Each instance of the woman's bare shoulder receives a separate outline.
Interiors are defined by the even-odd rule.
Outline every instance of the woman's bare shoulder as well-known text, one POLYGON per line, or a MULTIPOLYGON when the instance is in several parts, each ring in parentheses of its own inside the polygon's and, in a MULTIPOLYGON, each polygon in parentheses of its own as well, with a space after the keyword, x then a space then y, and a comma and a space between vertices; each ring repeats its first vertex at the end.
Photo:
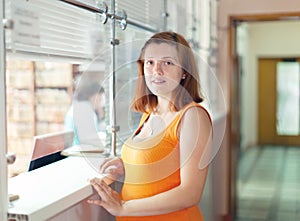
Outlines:
POLYGON ((188 108, 185 112, 183 116, 183 120, 188 122, 191 123, 208 122, 206 123, 212 124, 211 116, 210 115, 208 111, 203 106, 199 105, 195 105, 188 108))

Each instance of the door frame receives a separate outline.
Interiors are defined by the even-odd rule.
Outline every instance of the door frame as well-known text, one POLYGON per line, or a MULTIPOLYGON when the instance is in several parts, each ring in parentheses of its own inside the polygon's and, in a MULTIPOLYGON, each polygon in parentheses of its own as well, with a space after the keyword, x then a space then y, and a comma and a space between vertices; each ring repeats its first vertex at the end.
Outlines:
POLYGON ((237 24, 244 22, 253 22, 276 21, 287 19, 288 21, 289 17, 300 16, 300 12, 287 12, 283 13, 261 14, 255 14, 253 15, 249 14, 229 15, 229 22, 230 26, 227 30, 228 40, 228 56, 228 67, 229 73, 228 72, 229 113, 228 117, 229 129, 229 144, 230 150, 228 162, 228 169, 227 174, 231 178, 227 179, 228 207, 228 214, 223 215, 220 219, 226 221, 233 220, 236 214, 237 208, 237 196, 236 187, 238 162, 238 158, 241 135, 240 134, 240 114, 236 114, 241 112, 240 106, 236 105, 236 102, 239 98, 241 91, 241 86, 239 81, 238 70, 238 66, 236 48, 237 44, 236 37, 236 32, 237 24))

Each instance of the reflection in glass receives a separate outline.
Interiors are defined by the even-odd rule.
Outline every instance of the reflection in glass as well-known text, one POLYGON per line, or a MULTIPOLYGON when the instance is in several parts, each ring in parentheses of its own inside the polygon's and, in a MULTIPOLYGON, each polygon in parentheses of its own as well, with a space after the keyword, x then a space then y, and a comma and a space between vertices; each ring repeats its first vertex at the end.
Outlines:
POLYGON ((299 68, 299 62, 281 62, 277 64, 277 111, 276 115, 277 123, 276 127, 278 135, 300 135, 299 128, 299 68))

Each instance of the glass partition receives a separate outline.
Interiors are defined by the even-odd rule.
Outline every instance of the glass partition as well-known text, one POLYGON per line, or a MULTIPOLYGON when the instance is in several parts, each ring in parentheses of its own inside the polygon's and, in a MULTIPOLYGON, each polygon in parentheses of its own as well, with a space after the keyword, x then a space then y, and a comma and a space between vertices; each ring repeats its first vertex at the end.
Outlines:
POLYGON ((213 93, 219 90, 216 79, 207 63, 209 57, 210 48, 209 33, 201 33, 201 30, 209 32, 207 24, 209 13, 208 2, 200 4, 197 0, 180 1, 154 0, 130 1, 108 0, 104 1, 108 7, 107 11, 99 11, 99 1, 91 0, 54 0, 50 1, 38 0, 5 0, 5 17, 8 21, 5 31, 6 43, 6 95, 7 125, 7 142, 8 152, 14 152, 17 158, 16 162, 8 167, 9 171, 8 176, 12 177, 28 170, 34 145, 34 137, 51 133, 64 132, 72 129, 75 133, 72 145, 79 145, 83 141, 95 146, 103 145, 107 154, 102 155, 106 157, 111 153, 112 139, 112 118, 115 118, 117 155, 123 143, 137 127, 141 114, 131 111, 130 108, 137 78, 137 69, 136 62, 142 45, 155 31, 170 30, 178 32, 187 38, 196 54, 201 72, 201 83, 211 103, 213 93), (112 9, 114 5, 116 9, 116 15, 112 9), (201 13, 201 6, 206 13, 201 13), (83 123, 85 127, 77 127, 83 123))
POLYGON ((294 136, 300 134, 300 120, 299 116, 300 112, 300 95, 299 91, 300 77, 300 70, 298 62, 279 62, 277 65, 277 75, 276 79, 277 89, 277 98, 276 107, 277 105, 276 114, 276 129, 278 135, 290 135, 294 136))
MULTIPOLYGON (((6 0, 6 17, 14 23, 14 27, 6 28, 7 80, 7 110, 8 150, 17 154, 17 162, 9 168, 11 177, 27 170, 33 145, 33 136, 70 129, 70 125, 66 128, 66 122, 70 112, 79 94, 83 93, 86 83, 91 88, 94 83, 98 84, 99 98, 100 107, 94 102, 92 106, 98 119, 95 124, 92 116, 87 126, 90 128, 91 133, 102 140, 107 151, 111 146, 111 131, 106 127, 111 126, 112 106, 112 78, 115 79, 115 93, 117 137, 117 143, 118 149, 137 126, 141 115, 130 110, 137 74, 136 61, 143 43, 154 33, 150 30, 163 30, 165 24, 168 24, 167 29, 181 33, 190 41, 199 59, 200 68, 204 69, 202 79, 207 93, 211 90, 209 77, 211 71, 205 63, 207 58, 203 58, 200 52, 201 42, 199 30, 194 28, 201 26, 206 27, 201 20, 199 7, 194 6, 195 1, 191 0, 186 2, 178 1, 173 2, 152 0, 134 1, 104 1, 108 7, 108 11, 104 13, 94 11, 99 5, 96 1, 90 0, 75 1, 11 0, 6 0), (121 20, 115 19, 116 24, 114 28, 111 16, 111 6, 115 2, 117 16, 127 15, 127 24, 125 31, 121 20), (169 15, 167 21, 165 16, 168 11, 169 15), (92 10, 80 7, 84 5, 92 10), (115 44, 114 49, 112 43, 113 39, 115 44)), ((78 116, 79 122, 81 114, 73 110, 72 114, 78 116)))
POLYGON ((49 1, 33 0, 29 1, 19 0, 6 0, 6 17, 13 22, 14 26, 8 28, 5 33, 6 37, 6 84, 7 98, 6 102, 7 114, 7 140, 8 152, 16 153, 16 162, 9 166, 9 177, 17 175, 28 170, 34 145, 34 136, 60 132, 67 130, 73 130, 75 126, 68 122, 69 115, 77 114, 72 110, 76 95, 84 92, 83 85, 90 87, 97 82, 99 86, 95 90, 99 92, 98 106, 95 101, 91 102, 91 109, 95 111, 96 121, 91 123, 93 133, 99 133, 99 137, 105 139, 107 118, 105 98, 106 85, 100 85, 106 77, 106 69, 109 69, 111 56, 110 45, 111 31, 109 22, 104 26, 100 15, 60 1, 49 1))

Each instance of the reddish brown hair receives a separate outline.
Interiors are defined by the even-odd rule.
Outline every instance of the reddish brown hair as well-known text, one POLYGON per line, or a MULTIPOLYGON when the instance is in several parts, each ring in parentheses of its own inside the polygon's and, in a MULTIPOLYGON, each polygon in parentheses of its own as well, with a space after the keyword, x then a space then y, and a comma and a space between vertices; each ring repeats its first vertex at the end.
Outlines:
POLYGON ((166 43, 172 45, 176 47, 181 67, 186 77, 182 79, 180 83, 181 87, 178 87, 175 96, 174 103, 170 104, 170 110, 175 111, 179 110, 186 105, 193 101, 199 103, 203 101, 203 98, 200 92, 199 75, 197 66, 195 58, 191 48, 187 42, 184 37, 174 32, 160 32, 152 36, 144 45, 142 49, 139 57, 137 61, 138 71, 138 78, 136 87, 134 101, 133 99, 132 109, 139 112, 150 112, 154 111, 157 105, 157 96, 152 93, 148 88, 145 81, 144 72, 144 58, 145 50, 147 46, 153 43, 157 44, 166 43))

